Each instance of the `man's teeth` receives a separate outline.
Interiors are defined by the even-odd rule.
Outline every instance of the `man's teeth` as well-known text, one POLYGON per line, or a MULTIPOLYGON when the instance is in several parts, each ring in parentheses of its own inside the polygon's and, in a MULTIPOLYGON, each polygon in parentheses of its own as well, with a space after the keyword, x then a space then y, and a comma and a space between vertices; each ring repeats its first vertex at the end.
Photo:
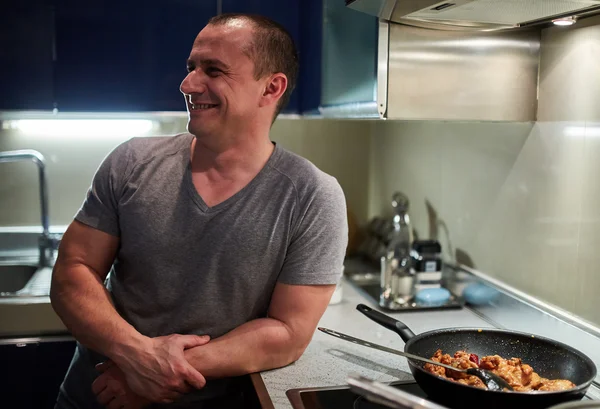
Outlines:
POLYGON ((191 104, 191 108, 194 110, 201 109, 207 109, 217 106, 214 104, 191 104))

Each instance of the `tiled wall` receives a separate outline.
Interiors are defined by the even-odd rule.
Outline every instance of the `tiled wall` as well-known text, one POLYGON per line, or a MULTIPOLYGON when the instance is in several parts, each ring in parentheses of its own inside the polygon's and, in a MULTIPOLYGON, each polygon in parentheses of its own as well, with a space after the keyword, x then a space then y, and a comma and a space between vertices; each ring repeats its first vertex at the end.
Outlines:
MULTIPOLYGON (((370 123, 366 121, 350 121, 282 118, 275 122, 271 135, 272 139, 288 149, 309 159, 321 169, 337 178, 345 192, 348 204, 361 222, 366 221, 368 201, 366 193, 368 181, 368 164, 365 158, 369 148, 370 123)), ((48 174, 50 221, 52 225, 67 225, 72 219, 83 200, 94 173, 104 157, 118 144, 127 138, 107 135, 103 137, 61 137, 41 135, 32 135, 12 130, 1 130, 0 135, 0 151, 20 149, 37 149, 46 157, 48 174)), ((38 195, 37 171, 33 163, 2 163, 0 167, 0 226, 28 226, 41 224, 38 195)), ((185 131, 186 117, 161 118, 160 125, 155 134, 169 135, 185 131)))

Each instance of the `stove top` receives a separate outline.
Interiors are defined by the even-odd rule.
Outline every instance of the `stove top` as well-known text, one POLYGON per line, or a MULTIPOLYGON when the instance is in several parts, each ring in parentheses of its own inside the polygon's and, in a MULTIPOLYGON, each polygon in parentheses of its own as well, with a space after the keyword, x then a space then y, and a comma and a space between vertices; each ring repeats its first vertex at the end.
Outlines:
MULTIPOLYGON (((286 394, 292 405, 293 409, 389 409, 389 407, 368 400, 363 396, 352 391, 348 385, 344 386, 338 386, 315 388, 301 388, 288 390, 286 394)), ((418 398, 420 404, 405 406, 409 408, 420 407, 429 407, 434 403, 443 406, 448 409, 463 409, 455 406, 450 406, 446 403, 437 402, 427 396, 414 380, 408 380, 404 381, 396 381, 388 385, 418 398)), ((592 396, 586 395, 579 403, 583 405, 587 403, 599 403, 592 396)))
MULTIPOLYGON (((294 409, 343 409, 347 408, 352 409, 377 409, 386 408, 386 406, 375 403, 368 400, 362 396, 351 391, 348 386, 341 386, 337 387, 309 388, 288 390, 286 393, 294 409)), ((427 396, 413 379, 408 381, 396 381, 389 385, 400 390, 427 400, 427 396)))

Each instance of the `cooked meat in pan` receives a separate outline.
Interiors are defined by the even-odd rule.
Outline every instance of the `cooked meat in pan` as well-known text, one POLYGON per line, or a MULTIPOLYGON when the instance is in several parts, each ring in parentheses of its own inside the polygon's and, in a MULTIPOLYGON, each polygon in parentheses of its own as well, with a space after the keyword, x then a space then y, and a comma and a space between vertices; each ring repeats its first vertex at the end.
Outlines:
MULTIPOLYGON (((505 380, 513 387, 514 391, 522 392, 545 391, 559 391, 573 388, 577 385, 568 380, 560 379, 553 380, 540 377, 533 369, 530 365, 523 363, 520 358, 505 359, 497 355, 485 356, 480 359, 477 355, 468 353, 464 351, 457 351, 453 357, 448 354, 443 354, 441 350, 437 350, 431 360, 460 369, 477 368, 489 370, 500 376, 505 380)), ((428 363, 423 367, 426 371, 447 379, 467 385, 486 389, 485 384, 478 378, 474 376, 450 370, 428 363)))

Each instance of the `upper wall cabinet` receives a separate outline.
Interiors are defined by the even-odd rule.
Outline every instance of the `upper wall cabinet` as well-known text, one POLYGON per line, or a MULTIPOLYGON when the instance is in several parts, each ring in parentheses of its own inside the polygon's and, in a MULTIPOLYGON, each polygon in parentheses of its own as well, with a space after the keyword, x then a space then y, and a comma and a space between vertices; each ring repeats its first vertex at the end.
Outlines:
POLYGON ((0 78, 0 111, 36 110, 68 112, 130 112, 185 111, 185 102, 178 88, 186 73, 186 62, 194 39, 210 18, 220 13, 238 12, 260 14, 271 18, 284 26, 293 37, 299 50, 300 72, 298 82, 284 113, 316 113, 326 111, 330 108, 361 103, 373 103, 376 71, 377 18, 346 8, 344 0, 97 0, 93 2, 82 2, 75 0, 30 0, 25 7, 18 0, 6 0, 0 6, 0 59, 3 74, 0 78))
POLYGON ((216 1, 162 0, 145 1, 137 0, 124 1, 112 0, 99 0, 91 3, 72 0, 56 0, 56 36, 55 99, 56 107, 61 111, 185 111, 184 99, 179 91, 179 86, 186 74, 186 63, 194 38, 210 18, 218 13, 216 1))
POLYGON ((301 12, 301 38, 300 51, 301 71, 300 75, 301 93, 300 112, 305 113, 319 113, 330 116, 354 117, 377 116, 377 104, 376 99, 378 23, 377 18, 346 8, 344 0, 303 0, 301 12))
POLYGON ((0 110, 51 110, 53 106, 53 50, 54 22, 53 7, 44 0, 37 0, 25 2, 17 0, 5 0, 0 7, 0 64, 1 68, 0 83, 0 110))

